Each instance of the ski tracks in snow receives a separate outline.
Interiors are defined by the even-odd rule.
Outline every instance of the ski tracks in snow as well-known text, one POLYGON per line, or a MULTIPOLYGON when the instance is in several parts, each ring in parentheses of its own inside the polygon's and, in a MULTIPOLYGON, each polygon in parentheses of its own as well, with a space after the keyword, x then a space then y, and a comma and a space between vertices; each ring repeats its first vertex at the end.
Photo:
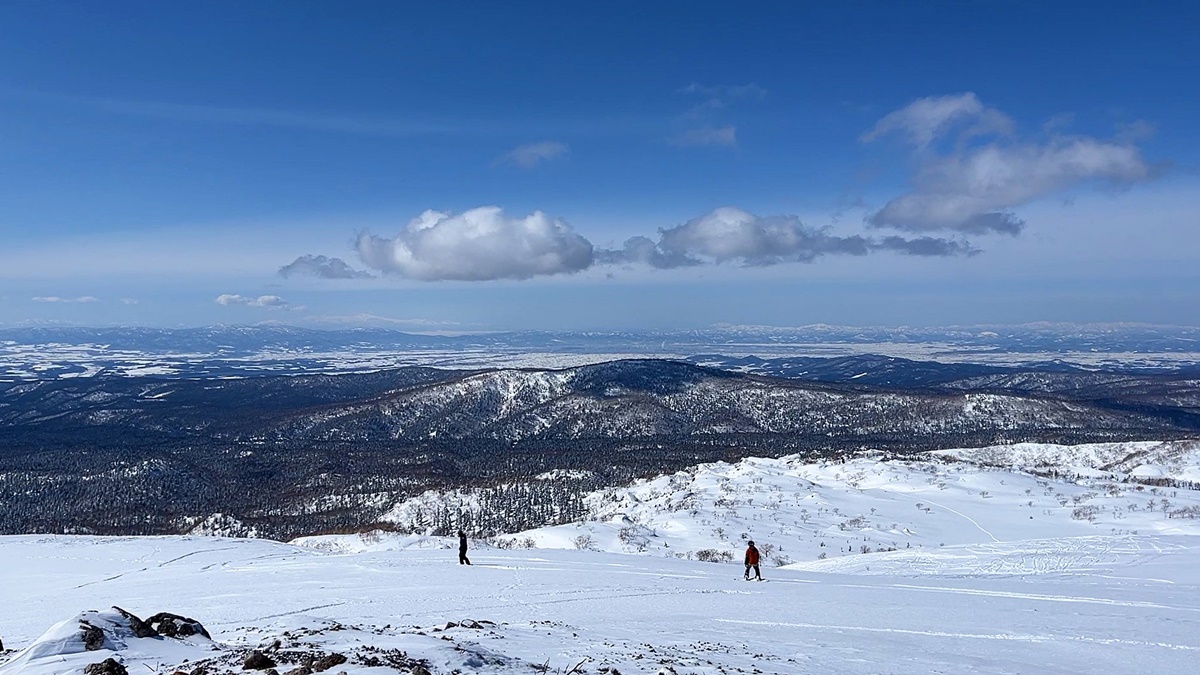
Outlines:
MULTIPOLYGON (((108 577, 88 582, 75 586, 74 589, 81 589, 90 586, 117 580, 129 575, 145 572, 155 568, 162 568, 184 559, 194 556, 207 553, 213 553, 231 550, 235 550, 237 547, 221 547, 223 548, 204 549, 187 553, 165 561, 160 563, 118 573, 108 577)), ((139 561, 144 562, 150 555, 142 557, 139 561)), ((214 565, 210 565, 202 569, 207 570, 214 565)), ((155 548, 154 553, 157 553, 160 549, 155 548)))
POLYGON ((980 525, 976 520, 957 510, 931 500, 923 496, 919 499, 914 498, 905 493, 896 491, 888 491, 889 493, 904 497, 915 503, 919 501, 943 509, 960 517, 972 524, 974 527, 997 543, 1002 542, 993 533, 980 525))
POLYGON ((1048 635, 1001 633, 970 633, 846 625, 821 624, 801 622, 779 622, 716 618, 717 622, 733 624, 782 627, 844 632, 886 633, 908 635, 949 638, 1028 642, 1082 642, 1094 644, 1152 647, 1183 651, 1200 651, 1200 647, 1196 646, 1169 643, 1073 635, 1048 635))

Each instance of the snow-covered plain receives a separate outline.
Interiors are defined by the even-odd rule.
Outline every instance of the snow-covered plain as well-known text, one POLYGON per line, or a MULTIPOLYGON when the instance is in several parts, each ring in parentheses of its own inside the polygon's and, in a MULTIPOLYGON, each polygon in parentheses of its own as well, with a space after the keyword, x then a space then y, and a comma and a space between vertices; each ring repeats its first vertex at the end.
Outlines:
MULTIPOLYGON (((61 343, 22 344, 0 340, 0 382, 102 375, 180 377, 200 377, 373 372, 410 366, 425 366, 448 369, 519 368, 569 368, 623 359, 683 359, 713 351, 713 342, 670 343, 640 348, 630 345, 605 349, 565 348, 472 347, 385 349, 361 345, 328 350, 264 348, 253 353, 229 354, 218 351, 175 352, 152 349, 116 349, 104 343, 65 344, 61 343)), ((1013 351, 943 342, 784 342, 751 340, 718 342, 721 353, 728 357, 754 356, 767 359, 795 357, 832 357, 877 355, 945 363, 964 363, 1019 367, 1055 360, 1088 368, 1128 369, 1133 368, 1169 369, 1200 364, 1200 351, 1126 351, 1103 349, 1013 351)))
POLYGON ((475 541, 471 567, 457 566, 453 542, 425 536, 376 533, 277 542, 201 537, 115 538, 48 536, 0 537, 0 639, 15 652, 0 657, 0 675, 71 673, 109 657, 123 661, 130 673, 190 673, 201 663, 212 674, 242 672, 242 660, 251 648, 264 648, 284 674, 305 656, 338 653, 349 659, 326 672, 354 674, 410 673, 418 663, 435 673, 568 673, 663 673, 715 675, 729 673, 1193 673, 1200 649, 1200 523, 1192 514, 1200 491, 1143 484, 1137 467, 1151 465, 1172 476, 1195 468, 1193 445, 1152 443, 1104 447, 1025 446, 949 452, 921 461, 870 458, 811 464, 792 458, 710 465, 588 497, 597 519, 504 537, 497 547, 475 541), (113 604, 143 617, 165 610, 198 619, 213 638, 134 638, 113 604), (769 549, 763 583, 743 582, 741 565, 703 562, 698 557, 740 556, 743 534, 769 549), (109 627, 101 650, 85 651, 79 619, 109 627), (1059 478, 1024 472, 1056 468, 1059 478))

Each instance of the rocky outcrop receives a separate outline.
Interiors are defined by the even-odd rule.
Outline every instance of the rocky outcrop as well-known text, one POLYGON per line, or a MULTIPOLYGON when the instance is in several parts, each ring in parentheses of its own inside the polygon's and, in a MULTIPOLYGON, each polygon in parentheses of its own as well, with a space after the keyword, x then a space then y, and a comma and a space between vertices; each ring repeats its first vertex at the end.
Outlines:
POLYGON ((243 670, 265 670, 277 666, 276 662, 258 650, 253 650, 245 660, 243 664, 243 670))
POLYGON ((347 657, 341 654, 336 653, 332 653, 314 661, 311 667, 313 672, 322 672, 347 662, 347 657))
POLYGON ((300 665, 283 673, 282 675, 313 675, 317 673, 321 673, 329 670, 348 661, 347 657, 338 653, 331 653, 315 658, 311 655, 306 655, 301 661, 300 665))
POLYGON ((84 648, 88 651, 96 651, 103 648, 105 640, 105 635, 103 629, 84 620, 80 622, 81 637, 84 648))
POLYGON ((113 609, 123 616, 128 621, 130 628, 133 632, 135 637, 140 638, 159 637, 159 633, 146 622, 133 614, 119 607, 114 606, 113 609))
POLYGON ((167 612, 160 612, 150 617, 147 622, 159 635, 175 638, 183 638, 198 635, 211 639, 211 635, 200 622, 194 619, 167 612))
POLYGON ((126 667, 112 658, 109 658, 101 662, 90 664, 85 667, 83 671, 85 675, 129 675, 126 667))
POLYGON ((206 629, 197 621, 177 614, 161 613, 146 621, 129 611, 115 606, 106 610, 88 610, 55 625, 25 649, 0 664, 0 672, 16 674, 39 668, 38 672, 86 673, 90 675, 125 675, 131 653, 139 658, 148 658, 148 654, 162 654, 164 660, 186 654, 193 663, 211 652, 213 645, 206 629))

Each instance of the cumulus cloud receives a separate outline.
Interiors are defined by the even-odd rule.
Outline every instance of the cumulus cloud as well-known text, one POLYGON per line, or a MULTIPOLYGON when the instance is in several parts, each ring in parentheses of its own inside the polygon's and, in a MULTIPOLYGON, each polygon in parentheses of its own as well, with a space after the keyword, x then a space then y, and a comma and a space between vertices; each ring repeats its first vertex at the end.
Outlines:
POLYGON ((790 262, 811 262, 822 256, 833 255, 863 256, 875 251, 893 251, 904 254, 934 256, 970 255, 977 252, 966 243, 927 237, 915 240, 893 237, 877 240, 859 235, 841 236, 830 233, 827 228, 816 228, 806 225, 795 215, 760 217, 736 208, 724 207, 673 228, 661 230, 658 243, 640 235, 627 240, 622 248, 597 252, 597 262, 605 264, 642 264, 663 269, 736 261, 749 266, 764 266, 790 262))
POLYGON ((969 234, 1019 234, 1025 224, 1012 210, 1039 198, 1099 180, 1120 186, 1148 178, 1152 172, 1131 140, 1119 139, 1105 140, 1083 136, 1052 135, 1047 139, 1035 141, 1011 141, 1012 123, 1004 114, 982 105, 973 94, 922 99, 884 117, 860 139, 868 143, 884 135, 896 132, 904 134, 919 151, 910 192, 896 197, 866 219, 869 225, 911 231, 953 231, 969 234), (952 149, 938 154, 932 146, 947 136, 955 139, 952 149), (993 138, 982 143, 969 141, 989 135, 993 138))
POLYGON ((686 130, 682 133, 667 139, 667 143, 680 147, 736 147, 737 143, 736 136, 736 127, 732 125, 718 127, 705 127, 686 130))
POLYGON ((380 237, 367 232, 359 233, 356 249, 366 267, 385 273, 418 280, 468 280, 526 279, 536 276, 572 273, 586 269, 593 264, 593 246, 587 239, 574 232, 568 224, 537 211, 523 218, 509 218, 499 207, 489 206, 474 209, 455 215, 429 210, 410 222, 404 230, 393 238, 380 237))
POLYGON ((99 302, 98 298, 91 296, 83 296, 68 298, 56 296, 40 296, 31 298, 31 301, 43 303, 92 303, 99 302))
POLYGON ((250 297, 234 294, 221 294, 215 299, 215 303, 226 306, 242 306, 261 307, 271 309, 295 309, 288 301, 281 297, 276 295, 264 295, 256 297, 250 297))
POLYGON ((519 146, 502 156, 496 163, 501 164, 507 164, 530 170, 543 163, 565 155, 569 152, 569 145, 556 141, 544 141, 519 146))
POLYGON ((340 258, 321 255, 304 255, 299 257, 293 262, 283 266, 278 271, 279 275, 284 277, 299 276, 311 276, 328 279, 347 279, 370 278, 374 277, 370 273, 353 268, 340 258))
MULTIPOLYGON (((657 237, 633 236, 617 249, 598 249, 564 222, 538 211, 520 218, 507 217, 499 207, 481 207, 455 215, 428 210, 410 222, 402 232, 391 239, 366 232, 358 234, 357 249, 363 264, 384 274, 424 281, 485 281, 576 273, 598 265, 639 265, 661 270, 736 262, 748 266, 765 266, 785 263, 811 262, 823 256, 840 255, 863 256, 878 252, 931 257, 970 256, 980 253, 966 241, 925 236, 912 239, 896 236, 878 238, 856 234, 838 235, 828 227, 813 227, 790 215, 761 217, 733 207, 721 208, 677 226, 658 230, 657 237)), ((287 305, 274 295, 252 298, 225 294, 217 299, 219 304, 267 306, 287 305)), ((302 256, 300 261, 327 260, 320 256, 302 256)))

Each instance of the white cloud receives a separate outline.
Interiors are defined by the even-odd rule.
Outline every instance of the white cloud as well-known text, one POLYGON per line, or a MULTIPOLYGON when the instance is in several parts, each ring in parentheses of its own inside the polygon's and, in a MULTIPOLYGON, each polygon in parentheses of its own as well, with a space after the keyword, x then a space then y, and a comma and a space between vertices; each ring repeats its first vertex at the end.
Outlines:
POLYGON ((907 106, 891 113, 878 121, 874 127, 859 138, 863 142, 871 142, 889 133, 898 132, 905 134, 914 145, 921 148, 928 146, 937 138, 945 134, 957 124, 968 121, 973 123, 967 131, 968 135, 980 135, 986 133, 996 133, 1007 134, 1012 132, 1013 126, 1011 119, 994 109, 985 107, 973 92, 962 94, 918 99, 907 106))
POLYGON ((933 256, 972 255, 977 251, 964 242, 926 237, 912 240, 894 236, 879 240, 857 235, 841 236, 830 233, 827 228, 815 228, 804 224, 798 217, 789 215, 761 217, 733 207, 724 207, 674 228, 662 230, 657 244, 646 237, 634 237, 628 240, 622 249, 599 251, 596 258, 603 263, 618 264, 641 263, 657 268, 670 268, 737 261, 750 266, 763 266, 791 262, 811 262, 825 255, 865 255, 877 251, 890 251, 910 255, 933 256))
POLYGON ((32 302, 51 303, 92 303, 99 302, 98 298, 91 296, 82 296, 71 298, 67 298, 55 296, 39 296, 31 298, 32 302))
POLYGON ((946 230, 972 234, 993 233, 1018 234, 1025 223, 1011 210, 1053 193, 1064 191, 1100 179, 1122 185, 1148 178, 1152 172, 1135 145, 1123 139, 1105 140, 1082 136, 1052 135, 1049 139, 1033 142, 1018 142, 1004 138, 1013 132, 1011 123, 1005 115, 982 105, 973 94, 922 99, 885 117, 861 138, 867 143, 889 132, 904 132, 919 150, 911 191, 893 199, 868 218, 868 225, 912 231, 946 230), (940 154, 930 148, 956 129, 960 130, 952 149, 940 154), (974 136, 1002 136, 980 144, 968 143, 974 136))
POLYGON ((133 298, 121 298, 120 301, 122 304, 129 305, 135 305, 139 304, 140 300, 133 298))
POLYGON ((301 308, 291 306, 289 302, 280 296, 274 295, 264 295, 256 297, 250 297, 234 294, 221 294, 215 299, 215 303, 226 306, 244 306, 259 307, 271 309, 299 309, 301 308))
POLYGON ((667 139, 667 143, 680 147, 737 147, 736 132, 736 127, 732 125, 718 127, 705 127, 687 130, 681 134, 667 139))
POLYGON ((369 273, 351 268, 344 260, 336 257, 329 257, 322 255, 302 255, 292 262, 280 268, 278 272, 282 277, 301 276, 312 276, 329 279, 346 279, 369 278, 373 276, 369 273))
POLYGON ((662 232, 659 247, 668 254, 708 258, 718 263, 739 258, 750 264, 770 264, 784 258, 795 260, 810 260, 826 252, 849 253, 861 255, 867 253, 866 241, 860 237, 832 237, 818 230, 806 226, 795 216, 783 216, 762 218, 736 208, 726 207, 662 232))
POLYGON ((499 207, 490 206, 473 209, 457 215, 428 211, 410 222, 404 230, 393 238, 379 237, 363 231, 358 237, 357 248, 362 262, 371 269, 408 278, 422 280, 466 280, 525 279, 537 276, 577 272, 588 268, 593 262, 593 246, 588 240, 574 232, 568 224, 537 211, 523 218, 508 218, 499 207))
POLYGON ((556 141, 544 141, 519 146, 502 156, 496 163, 513 165, 526 169, 531 169, 547 161, 566 155, 569 151, 569 145, 556 141))

